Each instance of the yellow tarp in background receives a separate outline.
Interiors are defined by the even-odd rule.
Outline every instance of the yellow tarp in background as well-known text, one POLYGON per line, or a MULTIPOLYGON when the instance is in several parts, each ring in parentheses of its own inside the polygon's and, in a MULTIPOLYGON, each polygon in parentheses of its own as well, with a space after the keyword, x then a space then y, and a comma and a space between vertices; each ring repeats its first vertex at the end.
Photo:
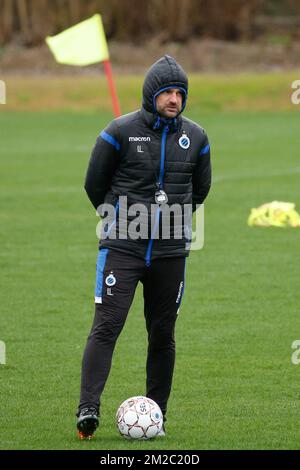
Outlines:
POLYGON ((264 204, 257 208, 252 208, 248 221, 248 226, 260 226, 291 227, 300 227, 300 216, 295 209, 295 203, 286 202, 272 201, 272 202, 264 204))

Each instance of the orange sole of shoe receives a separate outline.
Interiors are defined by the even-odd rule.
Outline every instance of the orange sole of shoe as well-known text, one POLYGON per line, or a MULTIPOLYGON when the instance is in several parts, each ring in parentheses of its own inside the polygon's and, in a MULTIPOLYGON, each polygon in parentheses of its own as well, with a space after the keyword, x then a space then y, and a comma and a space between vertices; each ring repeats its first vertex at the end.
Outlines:
POLYGON ((89 435, 85 434, 82 432, 78 431, 77 434, 80 440, 90 440, 94 438, 94 434, 89 435))

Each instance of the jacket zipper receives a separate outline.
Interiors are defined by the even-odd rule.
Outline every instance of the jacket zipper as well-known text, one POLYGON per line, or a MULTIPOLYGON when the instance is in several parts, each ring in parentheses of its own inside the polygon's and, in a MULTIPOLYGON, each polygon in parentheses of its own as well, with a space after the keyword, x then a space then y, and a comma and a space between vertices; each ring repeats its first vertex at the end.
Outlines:
MULTIPOLYGON (((159 181, 160 189, 163 189, 164 170, 165 166, 166 146, 166 142, 167 134, 169 130, 169 126, 165 125, 163 129, 161 144, 161 153, 160 168, 159 181)), ((151 237, 148 243, 145 260, 146 260, 146 265, 148 268, 151 264, 151 260, 152 250, 154 240, 153 238, 155 235, 159 222, 161 211, 160 206, 158 206, 155 216, 155 222, 153 232, 151 232, 151 237)))

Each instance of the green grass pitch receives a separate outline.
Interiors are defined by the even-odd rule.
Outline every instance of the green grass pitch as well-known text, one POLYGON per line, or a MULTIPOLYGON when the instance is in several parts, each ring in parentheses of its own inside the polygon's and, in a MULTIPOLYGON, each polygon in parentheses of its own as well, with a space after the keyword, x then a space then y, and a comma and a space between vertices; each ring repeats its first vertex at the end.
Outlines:
POLYGON ((101 426, 92 442, 78 442, 75 431, 75 414, 79 391, 81 357, 93 316, 93 297, 97 243, 95 232, 97 219, 83 189, 84 176, 90 152, 97 134, 111 118, 110 114, 54 112, 0 112, 1 198, 0 264, 1 268, 0 340, 5 341, 7 350, 7 365, 0 365, 0 393, 1 449, 300 449, 300 366, 291 364, 292 342, 300 337, 299 251, 300 229, 248 228, 246 221, 251 208, 272 200, 294 201, 300 210, 299 117, 298 112, 219 112, 203 113, 194 106, 187 115, 201 123, 207 130, 211 141, 214 182, 205 207, 205 245, 203 250, 192 252, 187 264, 186 289, 176 328, 177 356, 173 387, 169 405, 166 438, 140 442, 128 442, 118 435, 115 425, 115 413, 120 403, 130 396, 145 393, 146 337, 142 305, 142 291, 139 287, 125 327, 115 350, 112 369, 102 400, 101 426))

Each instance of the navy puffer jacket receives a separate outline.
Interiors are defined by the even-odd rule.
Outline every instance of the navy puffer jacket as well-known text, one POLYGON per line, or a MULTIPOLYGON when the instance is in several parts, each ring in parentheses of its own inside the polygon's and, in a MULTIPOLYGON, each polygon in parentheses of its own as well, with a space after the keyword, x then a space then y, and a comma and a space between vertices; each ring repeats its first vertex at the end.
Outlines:
MULTIPOLYGON (((91 155, 86 177, 85 189, 96 210, 103 203, 110 203, 116 208, 114 218, 106 227, 106 236, 100 240, 100 247, 105 247, 133 254, 144 259, 148 266, 155 257, 187 256, 189 251, 188 237, 184 228, 182 219, 182 238, 178 239, 178 219, 175 230, 171 228, 170 239, 165 239, 160 235, 161 215, 160 205, 155 204, 155 192, 158 186, 167 193, 169 206, 176 203, 182 206, 188 204, 195 210, 197 205, 203 203, 210 189, 211 179, 210 147, 207 135, 201 126, 179 114, 176 118, 168 119, 162 118, 156 111, 155 101, 158 94, 169 88, 179 88, 183 96, 182 112, 186 104, 188 89, 188 82, 186 74, 174 58, 166 55, 152 65, 145 78, 143 89, 143 104, 141 109, 113 120, 99 135, 91 155), (150 212, 152 204, 152 227, 149 219, 147 237, 135 239, 124 235, 124 229, 120 222, 126 215, 129 223, 137 217, 129 214, 119 201, 120 196, 127 196, 127 210, 131 204, 142 204, 150 212)), ((100 215, 105 215, 102 208, 100 215)), ((142 218, 141 226, 145 222, 142 218)))

